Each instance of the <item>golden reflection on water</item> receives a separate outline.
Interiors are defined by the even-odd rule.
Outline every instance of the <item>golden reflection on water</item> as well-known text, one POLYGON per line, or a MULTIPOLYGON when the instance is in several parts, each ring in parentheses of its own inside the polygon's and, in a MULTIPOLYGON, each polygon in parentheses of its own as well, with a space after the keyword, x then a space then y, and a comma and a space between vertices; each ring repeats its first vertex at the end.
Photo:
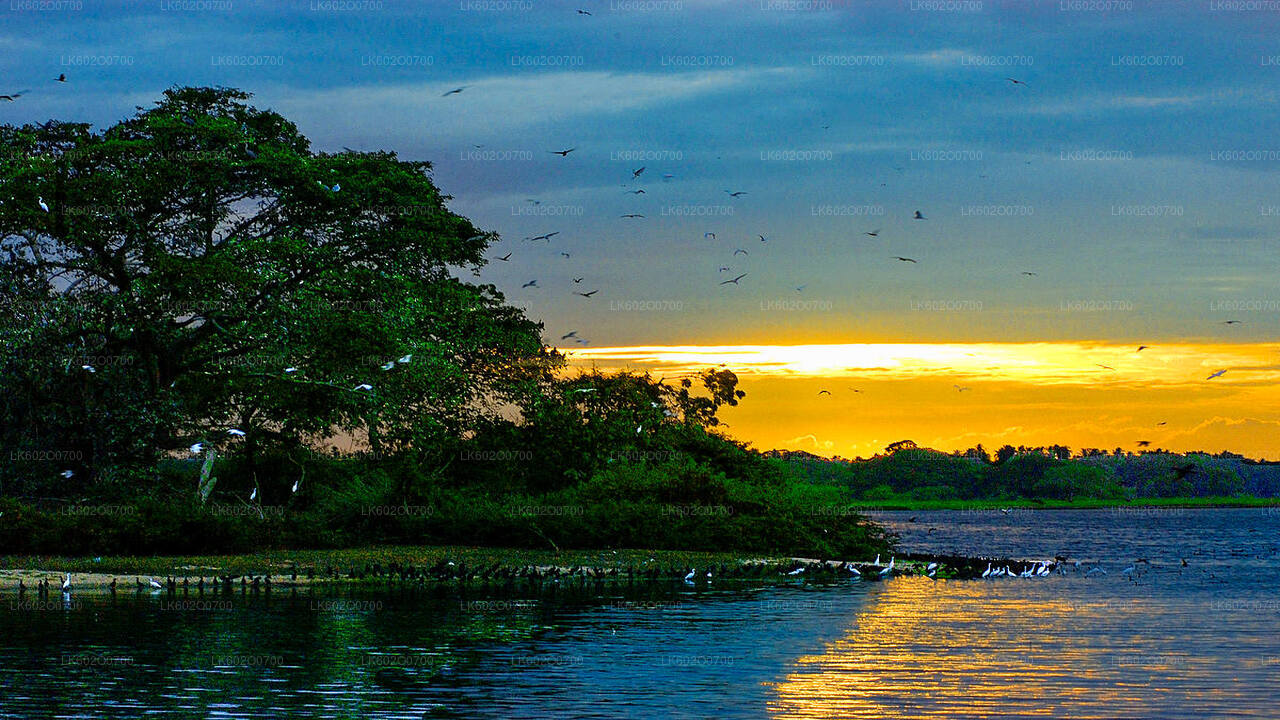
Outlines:
POLYGON ((1180 716, 1189 710, 1183 703, 1229 702, 1233 688, 1205 686, 1208 658, 1195 656, 1196 640, 1187 641, 1178 627, 1148 628, 1141 620, 1152 616, 1142 596, 1092 601, 1088 587, 1048 587, 1046 580, 948 582, 901 576, 874 590, 864 612, 853 618, 847 635, 829 645, 823 654, 799 657, 792 671, 776 684, 770 711, 775 718, 934 718, 1011 716, 1024 717, 1170 717, 1157 708, 1177 709, 1180 716), (1026 583, 1041 584, 1033 590, 1026 583))

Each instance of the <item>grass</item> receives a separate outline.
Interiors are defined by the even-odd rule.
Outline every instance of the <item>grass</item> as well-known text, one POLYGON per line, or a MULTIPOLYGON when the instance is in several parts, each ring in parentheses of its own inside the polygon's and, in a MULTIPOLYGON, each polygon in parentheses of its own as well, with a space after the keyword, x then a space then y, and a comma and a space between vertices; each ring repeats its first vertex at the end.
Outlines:
POLYGON ((750 559, 761 559, 781 564, 789 561, 784 558, 761 558, 734 553, 663 550, 567 550, 563 551, 450 546, 379 546, 363 548, 302 550, 283 550, 234 555, 129 556, 75 557, 20 555, 0 555, 0 567, 9 570, 55 570, 61 572, 106 574, 125 577, 140 576, 258 575, 268 573, 277 576, 291 574, 295 568, 303 575, 308 567, 318 573, 331 566, 344 577, 351 570, 375 563, 385 566, 391 563, 430 567, 447 561, 473 568, 490 567, 496 563, 505 568, 540 566, 611 568, 646 568, 656 566, 671 574, 687 572, 687 568, 737 564, 750 559))
POLYGON ((1073 500, 1042 499, 921 500, 902 498, 886 500, 853 500, 848 504, 860 510, 985 510, 1001 508, 1062 509, 1093 509, 1141 507, 1217 508, 1222 507, 1280 507, 1280 498, 1261 498, 1249 496, 1189 497, 1121 499, 1088 498, 1073 500))

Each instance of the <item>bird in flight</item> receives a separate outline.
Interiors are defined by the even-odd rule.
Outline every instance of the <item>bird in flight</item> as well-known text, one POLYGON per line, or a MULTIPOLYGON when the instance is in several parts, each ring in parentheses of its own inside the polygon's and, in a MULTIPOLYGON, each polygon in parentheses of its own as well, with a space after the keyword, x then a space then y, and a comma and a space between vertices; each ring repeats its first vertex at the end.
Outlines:
POLYGON ((731 197, 737 198, 743 195, 748 194, 744 191, 740 191, 732 192, 728 190, 724 191, 731 197))
POLYGON ((646 191, 643 189, 639 189, 631 191, 626 191, 630 194, 646 194, 646 191))
POLYGON ((551 233, 546 234, 532 237, 525 239, 530 241, 545 240, 549 241, 553 237, 561 233, 560 231, 556 231, 551 233))
POLYGON ((505 261, 503 262, 509 261, 510 258, 512 253, 508 252, 505 256, 503 256, 496 258, 499 261, 505 261))
POLYGON ((1021 85, 1026 86, 1026 83, 1011 77, 1006 77, 1006 81, 1007 80, 1014 85, 1021 85))
POLYGON ((584 278, 585 277, 578 277, 572 279, 573 283, 577 284, 581 283, 584 278))
POLYGON ((1105 369, 1114 371, 1115 369, 1116 368, 1110 366, 1101 364, 1097 364, 1098 367, 1105 369))
POLYGON ((904 262, 917 263, 917 260, 911 258, 899 256, 892 256, 892 258, 904 262))
POLYGON ((1038 273, 1030 271, 1022 271, 1021 274, 1025 276, 1036 276, 1039 274, 1038 273))
POLYGON ((567 259, 571 257, 570 253, 565 252, 561 252, 560 255, 567 259))
POLYGON ((704 239, 716 239, 716 234, 712 232, 705 232, 704 235, 704 239))
POLYGON ((831 395, 831 392, 828 390, 823 389, 823 390, 818 391, 818 395, 826 394, 827 395, 831 395))
POLYGON ((537 287, 536 283, 537 283, 536 279, 527 282, 521 286, 522 288, 533 287, 537 287))
POLYGON ((720 266, 718 272, 723 272, 728 271, 732 269, 730 266, 720 266))
POLYGON ((1208 376, 1207 380, 1211 380, 1218 377, 1223 375, 1228 370, 1223 369, 1218 371, 1217 371, 1208 376))
POLYGON ((864 231, 863 234, 871 237, 877 237, 881 231, 881 229, 877 229, 873 231, 864 231))
POLYGON ((1229 320, 1227 321, 1223 321, 1222 324, 1230 325, 1235 324, 1241 324, 1242 322, 1243 321, 1235 320, 1229 320))
POLYGON ((1150 446, 1151 442, 1146 440, 1140 440, 1135 442, 1138 447, 1146 447, 1150 446))
POLYGON ((848 389, 855 393, 860 393, 863 392, 859 389, 850 387, 848 389))
POLYGON ((10 94, 0 94, 0 101, 12 102, 24 95, 28 91, 24 91, 10 94))
POLYGON ((452 95, 459 94, 469 86, 461 86, 454 89, 448 91, 440 97, 446 97, 452 95))
POLYGON ((1147 349, 1151 346, 1144 345, 1140 345, 1135 352, 1140 352, 1145 349, 1147 349))
POLYGON ((921 211, 918 210, 914 212, 913 219, 922 220, 927 219, 923 215, 921 211))
POLYGON ((54 79, 56 82, 65 83, 66 81, 66 77, 65 73, 61 73, 58 77, 54 79))
POLYGON ((579 292, 574 293, 588 299, 598 292, 598 288, 597 290, 593 290, 585 293, 579 292))
POLYGON ((577 13, 581 15, 591 16, 593 14, 590 12, 585 10, 579 9, 578 8, 577 13))
POLYGON ((647 167, 643 166, 633 171, 633 179, 638 178, 645 170, 647 167))
POLYGON ((563 340, 571 338, 575 338, 577 335, 577 331, 570 331, 568 334, 562 335, 560 339, 563 340))
POLYGON ((807 285, 800 285, 802 286, 798 286, 795 288, 796 292, 802 292, 807 285))
POLYGON ((1167 421, 1161 421, 1155 424, 1158 426, 1163 426, 1167 424, 1167 421))
POLYGON ((740 280, 748 274, 744 273, 730 280, 723 281, 719 283, 720 285, 729 284, 733 284, 737 285, 740 280))
POLYGON ((958 392, 962 392, 970 390, 970 388, 966 386, 961 386, 952 384, 954 385, 952 386, 956 388, 958 392))
POLYGON ((643 218, 646 216, 642 214, 631 213, 633 214, 624 214, 619 217, 626 218, 643 218))
POLYGON ((553 154, 557 154, 563 157, 568 157, 566 156, 577 148, 569 148, 569 149, 558 151, 547 151, 553 154))
POLYGON ((744 249, 739 248, 734 251, 734 256, 736 256, 740 253, 744 255, 750 254, 744 249))

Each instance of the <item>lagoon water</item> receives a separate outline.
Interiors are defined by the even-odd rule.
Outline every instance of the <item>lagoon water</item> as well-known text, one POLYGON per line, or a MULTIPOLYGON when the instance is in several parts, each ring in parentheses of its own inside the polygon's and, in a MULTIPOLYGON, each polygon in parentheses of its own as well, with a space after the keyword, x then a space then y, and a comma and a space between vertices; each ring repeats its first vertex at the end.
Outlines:
POLYGON ((0 718, 55 717, 561 718, 580 717, 886 718, 1017 717, 1134 718, 1276 717, 1276 685, 1280 678, 1280 515, 1264 510, 897 512, 874 515, 900 533, 905 550, 1038 558, 1064 554, 1108 571, 1085 577, 1080 570, 1049 578, 955 581, 914 578, 762 587, 716 580, 696 586, 555 585, 459 595, 455 589, 210 595, 127 594, 18 599, 12 588, 0 588, 0 718))

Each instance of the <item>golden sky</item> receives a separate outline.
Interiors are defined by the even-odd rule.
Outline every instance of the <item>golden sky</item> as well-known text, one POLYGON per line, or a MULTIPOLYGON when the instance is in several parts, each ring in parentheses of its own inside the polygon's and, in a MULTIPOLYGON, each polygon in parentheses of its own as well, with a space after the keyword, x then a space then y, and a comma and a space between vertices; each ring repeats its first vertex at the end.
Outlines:
POLYGON ((894 441, 906 439, 944 451, 961 450, 981 442, 989 451, 1004 444, 1137 449, 1138 440, 1151 441, 1151 448, 1240 452, 1251 457, 1280 457, 1280 344, 1159 344, 1138 352, 1136 345, 1101 342, 1038 342, 1034 343, 912 344, 893 343, 720 346, 662 346, 587 348, 570 351, 571 366, 639 370, 670 378, 722 365, 736 372, 747 395, 740 406, 721 413, 731 435, 760 449, 787 448, 848 457, 872 455, 894 441))

